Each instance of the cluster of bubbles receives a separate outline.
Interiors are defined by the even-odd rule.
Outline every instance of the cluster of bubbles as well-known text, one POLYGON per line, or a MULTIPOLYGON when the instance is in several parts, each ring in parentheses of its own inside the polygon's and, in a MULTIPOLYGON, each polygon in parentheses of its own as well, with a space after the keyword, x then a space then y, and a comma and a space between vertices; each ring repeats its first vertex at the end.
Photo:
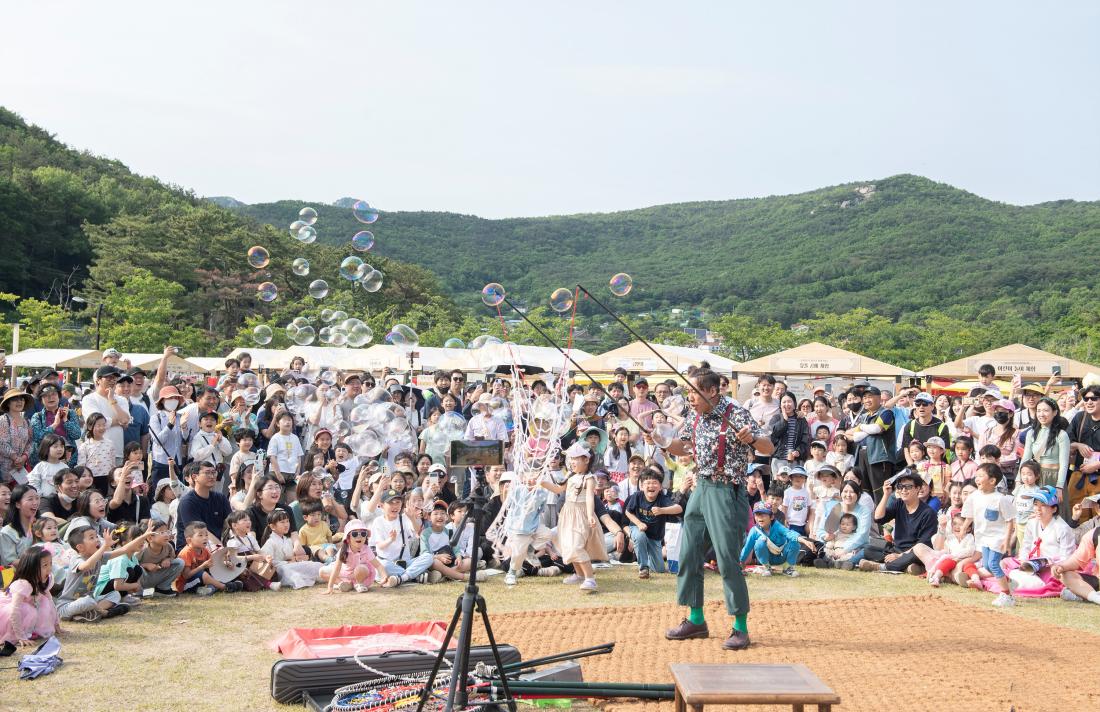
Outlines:
MULTIPOLYGON (((563 287, 553 291, 550 297, 550 308, 559 313, 566 313, 572 309, 576 300, 575 292, 563 287)), ((481 291, 481 300, 486 306, 497 307, 504 302, 506 294, 504 287, 498 283, 492 282, 485 285, 481 291)), ((631 291, 633 284, 632 279, 628 273, 617 273, 609 280, 609 288, 613 295, 621 297, 626 296, 631 291)))
POLYGON ((406 352, 410 352, 416 349, 419 345, 419 337, 415 330, 403 323, 398 323, 392 327, 385 337, 386 342, 406 352))

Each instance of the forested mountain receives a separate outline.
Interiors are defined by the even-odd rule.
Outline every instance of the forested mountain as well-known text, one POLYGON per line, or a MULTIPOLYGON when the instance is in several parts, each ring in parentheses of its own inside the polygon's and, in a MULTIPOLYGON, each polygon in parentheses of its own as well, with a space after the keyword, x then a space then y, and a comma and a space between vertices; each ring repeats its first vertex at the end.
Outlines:
MULTIPOLYGON (((820 312, 843 312, 862 306, 894 319, 927 307, 974 307, 1003 297, 1020 306, 1034 302, 1037 293, 1061 292, 1071 285, 1092 284, 1080 276, 1080 265, 1100 262, 1100 202, 1065 201, 1025 207, 1001 204, 919 176, 901 175, 875 181, 837 186, 802 194, 754 199, 675 204, 614 213, 494 220, 448 213, 392 212, 375 229, 377 253, 423 265, 435 273, 460 304, 475 302, 477 289, 489 280, 503 283, 519 300, 544 304, 553 288, 581 283, 606 293, 606 282, 615 272, 626 271, 635 279, 629 307, 636 312, 663 308, 704 306, 711 314, 738 313, 790 324, 820 312)), ((318 240, 339 245, 360 227, 345 209, 316 205, 323 219, 318 240)), ((282 227, 294 219, 300 202, 285 201, 234 208, 259 220, 282 227)))
MULTIPOLYGON (((0 108, 0 303, 5 323, 23 322, 22 346, 87 346, 93 343, 93 318, 97 304, 103 302, 103 345, 131 351, 158 351, 170 341, 191 354, 222 354, 233 344, 249 344, 251 327, 263 321, 277 328, 273 346, 286 345, 281 327, 297 315, 315 316, 323 307, 338 308, 383 330, 397 319, 457 325, 464 315, 436 289, 434 277, 424 269, 378 256, 373 264, 386 275, 381 291, 369 293, 338 277, 338 265, 346 254, 341 246, 298 243, 284 228, 275 229, 195 197, 191 192, 131 173, 122 163, 70 149, 42 128, 29 125, 13 112, 0 108), (247 254, 251 246, 263 246, 270 254, 270 263, 259 270, 248 264, 247 254), (278 298, 269 304, 258 300, 257 286, 266 280, 278 285, 278 298), (307 295, 310 281, 324 278, 332 289, 323 301, 307 295), (300 256, 311 262, 309 276, 294 275, 289 265, 300 256)), ((10 343, 10 327, 1 327, 0 344, 10 343)))

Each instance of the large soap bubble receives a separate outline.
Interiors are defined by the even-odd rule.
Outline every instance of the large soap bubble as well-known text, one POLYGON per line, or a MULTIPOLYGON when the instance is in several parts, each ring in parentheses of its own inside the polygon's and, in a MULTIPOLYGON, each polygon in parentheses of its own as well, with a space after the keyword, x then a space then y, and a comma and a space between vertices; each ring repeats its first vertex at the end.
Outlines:
POLYGON ((492 335, 481 335, 470 341, 468 345, 469 349, 478 349, 487 346, 499 344, 503 344, 503 341, 497 337, 492 335))
POLYGON ((270 255, 267 249, 261 246, 252 246, 247 253, 247 260, 250 266, 256 269, 262 269, 268 266, 270 262, 270 255))
POLYGON ((668 423, 662 423, 655 425, 651 433, 652 438, 655 444, 662 448, 668 448, 676 437, 677 433, 675 426, 668 423))
POLYGON ((350 281, 356 281, 359 277, 358 270, 364 264, 362 259, 356 256, 348 256, 340 263, 339 270, 340 276, 350 281))
POLYGON ((371 224, 377 221, 379 217, 378 211, 370 206, 365 200, 357 200, 352 206, 353 216, 360 222, 366 224, 371 224))
POLYGON ((405 350, 414 350, 419 344, 419 338, 416 332, 410 326, 403 324, 396 324, 386 336, 386 341, 392 345, 396 346, 405 350))
POLYGON ((299 257, 293 260, 291 267, 293 273, 298 276, 308 276, 310 269, 310 264, 307 259, 299 257))
POLYGON ((611 278, 609 285, 611 292, 616 296, 625 296, 632 290, 632 278, 627 273, 618 273, 611 278))
POLYGON ((368 274, 359 281, 363 289, 369 292, 375 292, 379 291, 383 283, 383 274, 379 271, 375 269, 368 274))
POLYGON ((557 312, 562 313, 569 311, 572 307, 574 302, 574 296, 573 292, 566 288, 561 288, 554 290, 550 297, 550 305, 553 310, 557 312))
POLYGON ((499 306, 504 301, 505 295, 505 291, 502 285, 498 283, 487 283, 481 291, 481 298, 484 304, 491 307, 499 306))
POLYGON ((316 333, 312 326, 306 326, 299 329, 293 338, 296 344, 304 346, 312 344, 316 337, 316 333))
POLYGON ((361 252, 368 251, 374 247, 375 243, 375 238, 372 232, 364 230, 354 234, 351 240, 353 249, 361 252))
POLYGON ((323 299, 329 294, 329 284, 324 280, 314 280, 309 286, 308 290, 311 297, 315 299, 323 299))
POLYGON ((364 323, 360 322, 348 330, 347 337, 347 344, 353 347, 361 347, 370 342, 373 338, 373 332, 371 328, 364 323))
POLYGON ((317 232, 314 227, 307 225, 300 229, 296 235, 298 240, 305 244, 310 244, 316 241, 317 237, 317 232))
POLYGON ((308 225, 312 225, 316 223, 318 215, 316 210, 311 207, 303 207, 299 213, 299 220, 308 225))
POLYGON ((263 324, 256 326, 253 330, 253 341, 259 345, 265 345, 270 343, 273 338, 273 332, 270 326, 263 324))
POLYGON ((289 225, 289 230, 292 237, 298 238, 301 229, 307 226, 307 224, 300 220, 296 220, 289 225))
POLYGON ((276 285, 269 280, 258 285, 258 297, 265 302, 271 302, 275 301, 278 295, 278 289, 276 285))

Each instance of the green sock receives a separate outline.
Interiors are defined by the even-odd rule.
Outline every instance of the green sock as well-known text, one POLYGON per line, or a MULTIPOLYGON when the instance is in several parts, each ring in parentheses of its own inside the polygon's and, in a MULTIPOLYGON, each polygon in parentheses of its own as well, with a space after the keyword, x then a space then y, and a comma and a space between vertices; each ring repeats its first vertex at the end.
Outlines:
POLYGON ((747 634, 747 614, 737 614, 734 619, 733 630, 747 634))
POLYGON ((688 620, 695 625, 701 625, 705 623, 705 619, 702 607, 694 608, 694 607, 689 610, 688 620))

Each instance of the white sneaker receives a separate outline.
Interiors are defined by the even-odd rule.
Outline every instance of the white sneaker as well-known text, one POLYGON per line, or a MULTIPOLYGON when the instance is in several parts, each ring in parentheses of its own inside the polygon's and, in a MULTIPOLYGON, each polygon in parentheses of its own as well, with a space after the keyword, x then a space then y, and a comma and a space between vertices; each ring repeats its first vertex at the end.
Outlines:
POLYGON ((213 586, 207 585, 201 585, 195 589, 195 594, 199 596, 210 596, 214 594, 215 590, 213 586))
POLYGON ((269 590, 272 591, 276 591, 280 590, 281 586, 281 582, 271 582, 269 586, 269 590))
POLYGON ((1079 602, 1083 600, 1082 598, 1078 596, 1068 588, 1063 588, 1061 592, 1060 596, 1063 600, 1073 602, 1079 602))
POLYGON ((433 569, 428 572, 428 583, 431 584, 439 583, 444 577, 442 573, 433 569))
POLYGON ((359 593, 364 593, 369 592, 370 588, 366 584, 362 583, 358 583, 354 585, 354 590, 359 593))
POLYGON ((504 581, 505 585, 509 586, 513 586, 517 584, 517 578, 514 572, 510 571, 504 576, 504 581))
POLYGON ((996 597, 992 603, 993 606, 998 607, 1011 607, 1015 605, 1015 598, 1008 594, 1002 592, 996 597))
POLYGON ((596 592, 597 588, 597 584, 595 579, 584 579, 582 583, 580 584, 579 589, 586 593, 592 593, 596 592))
POLYGON ((582 583, 585 579, 583 577, 577 574, 573 574, 563 579, 563 583, 569 585, 574 585, 582 583))
POLYGON ((773 570, 769 567, 763 567, 761 571, 760 570, 760 575, 765 577, 773 575, 773 570))

